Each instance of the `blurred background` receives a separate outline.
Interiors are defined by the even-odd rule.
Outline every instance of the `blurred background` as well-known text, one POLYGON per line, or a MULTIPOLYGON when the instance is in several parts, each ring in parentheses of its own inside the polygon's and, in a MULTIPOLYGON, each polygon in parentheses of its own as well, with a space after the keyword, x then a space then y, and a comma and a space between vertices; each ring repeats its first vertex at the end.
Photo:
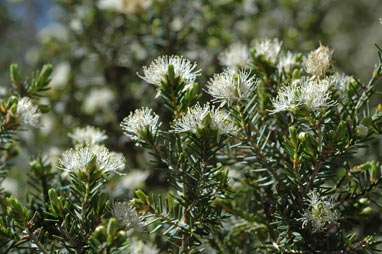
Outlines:
MULTIPOLYGON (((2 187, 19 197, 23 198, 23 188, 18 188, 24 184, 29 161, 40 152, 48 155, 52 164, 56 164, 61 153, 72 145, 68 134, 73 128, 91 125, 105 130, 108 136, 106 144, 111 150, 123 153, 127 160, 126 175, 115 179, 109 187, 113 196, 119 199, 129 199, 133 194, 133 190, 139 187, 149 190, 166 188, 166 173, 159 170, 149 163, 150 155, 134 145, 122 133, 118 123, 131 111, 142 106, 152 107, 164 120, 169 119, 167 112, 155 97, 155 89, 140 79, 137 74, 155 58, 161 55, 183 55, 193 61, 203 70, 198 82, 202 88, 211 75, 222 70, 217 56, 232 43, 240 42, 249 46, 255 39, 276 37, 284 42, 283 49, 306 53, 318 46, 320 42, 334 49, 335 66, 338 71, 358 77, 362 82, 368 82, 377 59, 374 43, 382 44, 382 26, 379 22, 382 12, 382 0, 192 0, 0 0, 0 96, 10 84, 8 67, 10 63, 18 63, 23 73, 27 74, 47 63, 51 63, 54 68, 50 90, 43 102, 51 105, 51 112, 43 116, 41 128, 21 133, 20 142, 24 145, 9 178, 2 183, 2 187)), ((380 141, 372 145, 375 152, 358 154, 366 160, 382 158, 380 141)), ((375 106, 379 103, 381 97, 376 97, 375 106)))

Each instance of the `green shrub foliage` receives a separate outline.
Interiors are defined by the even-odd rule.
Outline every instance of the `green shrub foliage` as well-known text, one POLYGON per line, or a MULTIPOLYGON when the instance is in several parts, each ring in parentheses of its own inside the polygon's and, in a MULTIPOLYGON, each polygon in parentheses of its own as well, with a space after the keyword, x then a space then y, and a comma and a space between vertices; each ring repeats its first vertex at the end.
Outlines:
MULTIPOLYGON (((157 89, 157 100, 165 106, 167 118, 162 120, 153 109, 145 107, 127 113, 121 124, 121 131, 141 149, 149 152, 150 164, 164 174, 170 187, 164 191, 135 190, 135 198, 129 201, 115 201, 108 188, 118 176, 126 173, 124 155, 109 150, 103 143, 107 137, 104 131, 90 126, 75 129, 69 135, 73 141, 73 146, 62 154, 56 167, 43 153, 30 162, 27 199, 20 201, 6 192, 1 191, 0 253, 275 253, 376 253, 380 247, 381 232, 368 232, 362 225, 380 214, 382 170, 379 162, 362 160, 357 154, 382 132, 382 106, 373 107, 369 100, 375 93, 375 84, 382 75, 382 51, 377 47, 379 60, 369 82, 364 84, 356 78, 336 71, 331 48, 321 45, 307 54, 285 51, 279 39, 261 39, 254 42, 251 49, 244 45, 234 44, 219 55, 219 60, 226 68, 221 73, 213 75, 201 90, 197 81, 202 74, 196 64, 181 56, 160 56, 139 72, 139 76, 157 89)), ((48 88, 52 68, 48 64, 29 78, 22 78, 16 65, 10 67, 12 88, 1 102, 0 138, 1 152, 1 178, 6 178, 11 165, 9 161, 18 154, 17 133, 29 128, 39 129, 41 115, 49 111, 49 105, 42 105, 40 98, 48 88)))

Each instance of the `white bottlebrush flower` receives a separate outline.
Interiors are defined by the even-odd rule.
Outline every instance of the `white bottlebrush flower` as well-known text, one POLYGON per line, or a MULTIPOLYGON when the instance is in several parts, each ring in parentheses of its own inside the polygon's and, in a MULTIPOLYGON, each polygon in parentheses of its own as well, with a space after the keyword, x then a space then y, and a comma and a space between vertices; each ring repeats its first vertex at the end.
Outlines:
POLYGON ((279 72, 282 72, 283 70, 286 72, 290 72, 295 64, 296 64, 296 54, 293 53, 289 51, 285 54, 281 54, 277 65, 279 72))
POLYGON ((223 106, 226 103, 230 103, 248 98, 251 93, 251 89, 253 89, 256 83, 256 81, 254 77, 250 75, 250 73, 244 70, 240 70, 236 75, 236 72, 231 70, 232 69, 228 69, 221 74, 215 74, 212 79, 208 82, 207 91, 210 94, 218 101, 221 101, 223 106))
POLYGON ((328 70, 329 69, 332 62, 332 55, 333 51, 327 47, 320 45, 320 47, 310 52, 307 57, 304 58, 304 60, 303 64, 307 73, 317 77, 321 77, 325 75, 325 74, 328 70))
POLYGON ((98 169, 101 169, 105 172, 115 173, 120 174, 119 171, 124 169, 125 165, 125 159, 120 154, 111 152, 103 145, 87 145, 85 146, 79 146, 70 149, 63 153, 59 162, 60 168, 67 172, 75 172, 78 170, 84 171, 91 160, 96 156, 96 165, 98 169))
POLYGON ((172 65, 174 69, 175 77, 181 77, 183 81, 184 81, 186 85, 184 89, 189 88, 192 84, 195 81, 196 77, 200 75, 201 70, 194 70, 197 66, 196 63, 192 63, 187 59, 181 56, 176 56, 161 56, 154 60, 148 67, 146 66, 143 67, 143 76, 138 74, 141 78, 147 82, 156 86, 156 87, 160 87, 162 82, 166 80, 166 76, 168 73, 168 69, 169 65, 172 65))
POLYGON ((18 100, 17 109, 17 117, 20 121, 21 124, 34 127, 38 127, 39 125, 39 121, 41 114, 37 106, 36 106, 32 103, 31 99, 27 97, 23 97, 18 100))
POLYGON ((113 91, 108 88, 92 88, 90 92, 85 99, 83 103, 83 107, 84 111, 88 114, 92 114, 97 111, 100 110, 107 111, 110 107, 110 103, 115 100, 114 99, 115 97, 113 91))
POLYGON ((158 254, 159 252, 159 251, 153 244, 148 242, 146 243, 137 239, 138 238, 133 237, 131 240, 129 249, 131 254, 158 254))
POLYGON ((254 47, 256 52, 256 56, 263 55, 266 60, 274 64, 275 64, 278 56, 280 52, 281 48, 283 42, 278 40, 279 39, 275 38, 273 39, 266 39, 256 40, 254 44, 254 47))
POLYGON ((122 130, 123 130, 125 135, 135 142, 144 141, 144 140, 148 130, 151 133, 156 133, 160 125, 159 120, 159 116, 151 111, 153 110, 146 108, 137 109, 129 114, 129 116, 125 117, 121 123, 122 130))
POLYGON ((117 219, 118 219, 119 223, 125 227, 125 230, 134 229, 139 231, 143 231, 143 228, 144 224, 142 219, 134 208, 132 208, 128 202, 115 202, 112 207, 111 211, 113 216, 117 219))
POLYGON ((92 126, 87 126, 83 128, 75 128, 72 133, 69 133, 68 136, 72 138, 75 143, 84 144, 93 144, 100 143, 107 139, 107 134, 106 136, 105 131, 99 129, 92 126))
POLYGON ((251 59, 249 49, 245 44, 238 43, 234 43, 219 55, 219 60, 221 64, 221 65, 237 69, 239 68, 243 68, 247 67, 250 62, 251 59))
POLYGON ((284 111, 288 111, 295 112, 300 106, 304 106, 307 110, 312 111, 320 110, 324 107, 336 105, 330 98, 330 88, 332 85, 332 79, 329 78, 321 80, 311 79, 304 77, 299 80, 295 80, 292 84, 282 87, 279 92, 276 98, 272 100, 273 105, 275 109, 270 111, 273 113, 284 111))
POLYGON ((309 207, 303 212, 302 216, 299 220, 303 221, 303 226, 310 224, 312 227, 314 232, 324 231, 327 225, 336 224, 339 217, 337 210, 335 208, 336 206, 333 201, 329 198, 324 198, 320 197, 317 193, 312 191, 308 194, 308 198, 306 201, 309 207))
POLYGON ((235 135, 239 130, 235 127, 228 114, 222 110, 213 106, 210 106, 210 104, 207 104, 202 107, 200 105, 196 105, 193 107, 188 109, 187 113, 183 114, 181 118, 176 120, 173 126, 173 131, 178 133, 191 131, 189 132, 197 133, 199 129, 210 128, 217 131, 219 135, 225 134, 230 135, 235 135))
POLYGON ((349 88, 350 78, 351 77, 343 73, 339 73, 337 72, 331 79, 334 87, 338 92, 341 98, 343 98, 347 92, 349 88))
POLYGON ((299 100, 307 109, 311 111, 315 111, 319 110, 323 107, 336 105, 330 99, 330 88, 332 81, 331 79, 315 80, 310 79, 306 78, 302 78, 300 81, 301 82, 300 87, 299 100))
POLYGON ((285 111, 289 111, 293 112, 296 111, 301 102, 299 102, 299 97, 300 93, 299 86, 298 82, 295 81, 288 85, 282 87, 279 91, 277 97, 271 100, 274 108, 275 109, 270 111, 271 113, 275 113, 285 111))

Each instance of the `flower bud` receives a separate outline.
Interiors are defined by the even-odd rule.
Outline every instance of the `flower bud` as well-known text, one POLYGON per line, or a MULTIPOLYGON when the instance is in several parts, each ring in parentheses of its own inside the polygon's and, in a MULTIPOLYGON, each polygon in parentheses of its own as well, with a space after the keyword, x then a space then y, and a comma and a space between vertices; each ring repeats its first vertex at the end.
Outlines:
POLYGON ((355 130, 357 137, 361 138, 361 139, 366 137, 368 133, 368 128, 362 124, 358 125, 355 129, 355 130))

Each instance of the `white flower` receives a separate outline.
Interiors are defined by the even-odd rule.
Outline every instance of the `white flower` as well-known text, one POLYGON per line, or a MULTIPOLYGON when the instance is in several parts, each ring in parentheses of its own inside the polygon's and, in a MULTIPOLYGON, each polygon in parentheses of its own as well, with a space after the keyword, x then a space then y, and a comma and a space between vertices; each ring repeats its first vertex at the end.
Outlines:
POLYGON ((152 244, 148 242, 146 243, 137 239, 138 238, 133 237, 131 240, 129 249, 131 254, 158 254, 159 252, 159 250, 152 244))
POLYGON ((339 217, 339 215, 335 209, 335 205, 336 206, 330 198, 325 199, 320 197, 316 192, 310 192, 308 195, 309 198, 307 199, 308 209, 304 210, 303 217, 298 220, 303 220, 303 226, 306 226, 307 224, 311 224, 314 232, 322 231, 326 229, 326 225, 331 224, 336 224, 339 217))
POLYGON ((244 44, 238 43, 233 43, 229 48, 222 52, 219 56, 219 60, 221 64, 222 65, 227 67, 236 68, 243 68, 247 67, 251 60, 249 51, 248 47, 244 44))
POLYGON ((118 171, 124 169, 125 165, 125 159, 120 154, 111 152, 103 145, 87 145, 85 146, 79 146, 70 149, 63 153, 59 162, 61 169, 68 172, 74 172, 78 170, 84 171, 91 160, 96 156, 96 165, 98 169, 102 169, 104 172, 108 172, 120 174, 118 171))
POLYGON ((146 108, 137 109, 133 112, 130 112, 129 116, 125 117, 121 123, 122 130, 123 130, 125 135, 135 142, 144 141, 147 133, 146 132, 148 131, 155 134, 157 132, 158 128, 161 124, 159 122, 158 124, 159 116, 151 111, 153 110, 146 107, 146 108))
POLYGON ((222 110, 213 106, 210 106, 210 104, 207 104, 202 107, 200 105, 196 105, 193 107, 188 109, 187 113, 183 114, 181 118, 176 120, 173 126, 173 131, 178 133, 190 131, 194 133, 197 133, 199 129, 210 128, 217 131, 219 135, 225 134, 230 135, 235 135, 239 130, 235 127, 228 114, 222 110))
POLYGON ((51 87, 56 89, 60 89, 65 87, 69 80, 70 70, 71 72, 71 67, 69 63, 67 62, 62 62, 56 65, 51 76, 52 78, 50 84, 51 87))
POLYGON ((21 123, 21 124, 34 127, 38 127, 41 114, 37 106, 36 106, 32 103, 31 99, 27 97, 22 98, 18 100, 17 109, 17 113, 16 111, 17 116, 21 123))
POLYGON ((295 112, 298 107, 301 103, 299 101, 299 96, 300 92, 298 82, 294 81, 291 85, 284 86, 280 89, 276 98, 272 99, 271 100, 274 108, 275 109, 270 111, 271 113, 275 113, 283 111, 290 111, 295 112))
POLYGON ((310 111, 314 111, 321 110, 322 107, 331 106, 336 104, 330 100, 330 87, 332 84, 332 79, 314 80, 303 77, 299 80, 296 80, 291 84, 287 86, 283 86, 280 90, 276 98, 271 100, 275 109, 269 112, 275 113, 283 111, 288 111, 295 112, 299 106, 303 105, 306 109, 310 111))
POLYGON ((143 12, 146 9, 150 6, 151 2, 151 0, 99 0, 98 3, 97 7, 101 9, 104 9, 111 10, 127 14, 135 14, 143 12))
POLYGON ((83 108, 86 113, 91 114, 99 110, 103 110, 106 111, 110 107, 110 103, 114 100, 114 93, 108 88, 96 88, 91 90, 89 94, 86 98, 83 103, 83 108))
POLYGON ((147 82, 156 86, 157 88, 161 87, 161 82, 165 82, 166 76, 168 73, 168 69, 169 65, 172 65, 174 69, 175 77, 181 77, 186 84, 184 89, 188 89, 199 75, 201 70, 194 70, 197 66, 196 63, 192 63, 187 59, 180 56, 176 56, 161 56, 154 60, 148 67, 146 66, 143 67, 143 71, 144 75, 143 76, 137 75, 147 82))
POLYGON ((349 76, 343 73, 338 73, 338 72, 332 77, 332 81, 334 88, 340 93, 338 93, 341 98, 345 97, 345 95, 347 92, 349 88, 350 78, 349 76))
POLYGON ((81 144, 93 144, 100 143, 107 139, 107 134, 106 136, 105 131, 99 129, 92 126, 87 126, 84 128, 75 128, 72 133, 68 134, 68 136, 72 138, 74 142, 81 144))
POLYGON ((289 72, 291 71, 293 67, 296 63, 296 54, 293 53, 289 51, 285 54, 280 55, 279 61, 278 62, 277 67, 280 73, 281 72, 284 70, 284 71, 289 72))
POLYGON ((278 56, 280 52, 282 44, 282 40, 281 42, 276 38, 272 39, 266 39, 256 40, 254 44, 254 47, 256 52, 256 56, 263 55, 266 60, 274 64, 275 64, 278 56))
POLYGON ((324 76, 327 71, 330 67, 332 60, 332 53, 333 51, 327 47, 320 45, 320 47, 310 52, 307 57, 304 58, 304 62, 303 64, 307 73, 317 77, 321 77, 324 76))
POLYGON ((230 69, 228 69, 222 73, 214 75, 212 79, 208 82, 207 91, 210 94, 217 100, 222 102, 222 106, 226 103, 230 103, 241 100, 247 99, 255 85, 256 81, 254 77, 249 74, 251 73, 242 70, 237 74, 230 69))
POLYGON ((125 228, 125 230, 134 229, 140 231, 144 230, 143 229, 144 224, 141 217, 139 215, 134 208, 131 207, 128 202, 115 202, 112 207, 111 211, 114 218, 115 217, 125 228))
POLYGON ((122 195, 124 191, 125 192, 132 193, 138 188, 143 186, 145 181, 148 177, 149 176, 149 172, 148 171, 138 170, 134 170, 123 176, 121 177, 115 189, 119 193, 120 190, 122 195))
POLYGON ((321 109, 322 107, 335 105, 335 103, 330 101, 330 91, 329 89, 331 85, 331 79, 315 80, 309 79, 304 77, 299 81, 301 82, 300 87, 299 100, 308 110, 312 111, 316 111, 321 109))

